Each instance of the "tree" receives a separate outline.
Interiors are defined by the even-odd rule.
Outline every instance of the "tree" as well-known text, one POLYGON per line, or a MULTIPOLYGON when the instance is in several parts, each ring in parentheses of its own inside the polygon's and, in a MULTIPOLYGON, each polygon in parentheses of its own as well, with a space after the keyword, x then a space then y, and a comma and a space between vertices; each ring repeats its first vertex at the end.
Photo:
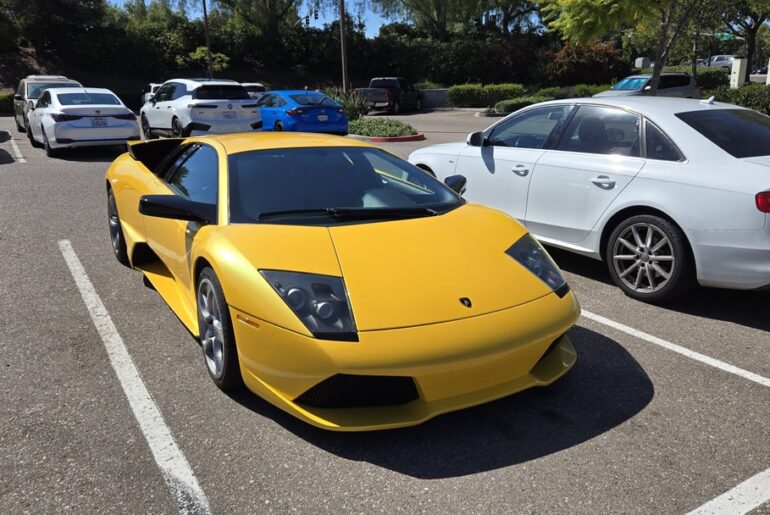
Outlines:
POLYGON ((723 20, 728 31, 737 36, 744 38, 746 46, 746 55, 748 64, 745 75, 744 82, 750 82, 750 75, 753 64, 753 60, 756 49, 757 35, 760 29, 767 20, 770 13, 770 0, 739 0, 736 2, 732 3, 723 16, 723 20))
POLYGON ((468 22, 468 13, 474 11, 474 5, 477 12, 482 12, 481 3, 474 0, 372 0, 373 7, 382 14, 388 17, 403 16, 414 23, 418 30, 425 30, 431 38, 440 41, 448 41, 451 27, 458 23, 468 22))

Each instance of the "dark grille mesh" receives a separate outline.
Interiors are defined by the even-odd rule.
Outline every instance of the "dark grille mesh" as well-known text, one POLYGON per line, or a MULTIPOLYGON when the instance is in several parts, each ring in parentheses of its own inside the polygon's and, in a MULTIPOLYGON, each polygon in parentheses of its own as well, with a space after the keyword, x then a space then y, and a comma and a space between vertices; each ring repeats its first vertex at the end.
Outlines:
POLYGON ((405 404, 418 398, 417 390, 413 379, 409 377, 379 376, 366 376, 338 374, 323 381, 307 391, 295 400, 296 403, 312 407, 329 409, 396 405, 405 404))

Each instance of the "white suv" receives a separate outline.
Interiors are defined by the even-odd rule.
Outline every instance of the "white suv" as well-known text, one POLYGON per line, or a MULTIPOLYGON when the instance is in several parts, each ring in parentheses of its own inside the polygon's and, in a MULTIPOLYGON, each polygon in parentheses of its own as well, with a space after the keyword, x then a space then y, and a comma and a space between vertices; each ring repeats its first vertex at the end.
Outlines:
POLYGON ((261 129, 262 123, 260 111, 255 102, 241 85, 234 81, 218 79, 174 79, 163 83, 153 96, 141 107, 140 116, 143 138, 151 138, 158 134, 177 137, 214 133, 248 132, 261 129))

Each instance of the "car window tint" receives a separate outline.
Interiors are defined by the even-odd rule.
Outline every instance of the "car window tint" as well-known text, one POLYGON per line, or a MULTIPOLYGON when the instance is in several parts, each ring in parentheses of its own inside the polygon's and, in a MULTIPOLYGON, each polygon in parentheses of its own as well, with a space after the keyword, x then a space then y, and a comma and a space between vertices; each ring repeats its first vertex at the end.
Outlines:
POLYGON ((183 196, 193 201, 210 204, 216 204, 217 198, 218 166, 218 157, 216 151, 208 145, 203 145, 192 149, 192 153, 185 152, 182 157, 183 161, 173 172, 168 181, 169 186, 183 196))
POLYGON ((764 115, 752 110, 734 109, 708 109, 696 111, 676 113, 677 117, 725 151, 737 158, 753 157, 770 155, 770 117, 764 115))
POLYGON ((65 106, 88 105, 121 105, 119 99, 113 95, 108 93, 95 93, 79 92, 77 93, 61 93, 57 95, 59 102, 65 106))
POLYGON ((50 93, 46 91, 41 96, 37 104, 37 108, 39 108, 48 107, 50 103, 50 93))
POLYGON ((599 154, 611 154, 640 157, 639 131, 640 127, 640 116, 615 108, 595 106, 581 106, 566 129, 557 149, 558 150, 599 154))
POLYGON ((564 120, 572 107, 568 105, 558 105, 528 110, 508 119, 495 126, 487 138, 490 145, 497 146, 528 148, 538 149, 543 147, 548 137, 560 121, 564 120))
POLYGON ((176 100, 188 94, 187 89, 185 85, 180 83, 175 83, 173 91, 171 95, 171 100, 176 100))
POLYGON ((635 91, 640 89, 644 87, 649 80, 649 77, 628 77, 615 84, 611 87, 612 90, 631 91, 635 91))
POLYGON ((272 106, 273 107, 277 107, 279 108, 287 105, 288 103, 284 98, 278 95, 276 95, 273 101, 272 106))
POLYGON ((653 124, 647 121, 645 130, 646 148, 646 158, 651 159, 670 161, 678 161, 683 160, 683 156, 669 138, 657 127, 653 124))
POLYGON ((159 102, 165 101, 169 100, 173 91, 173 84, 166 84, 159 88, 155 96, 155 100, 159 102))
POLYGON ((233 100, 250 99, 248 93, 244 87, 240 85, 211 85, 209 86, 201 86, 194 90, 193 95, 195 99, 214 100, 233 100))
POLYGON ((659 89, 665 89, 677 87, 681 87, 689 85, 690 81, 689 76, 681 76, 677 75, 669 76, 663 75, 660 79, 659 89))
POLYGON ((27 99, 37 99, 45 90, 50 88, 67 87, 76 87, 79 85, 75 83, 62 83, 28 83, 27 88, 28 89, 27 94, 27 99))
POLYGON ((274 94, 267 94, 263 96, 257 101, 257 105, 260 107, 271 107, 272 105, 273 100, 275 96, 274 94))
POLYGON ((294 94, 288 96, 295 102, 300 105, 320 105, 326 97, 323 93, 317 92, 306 92, 308 93, 294 94))

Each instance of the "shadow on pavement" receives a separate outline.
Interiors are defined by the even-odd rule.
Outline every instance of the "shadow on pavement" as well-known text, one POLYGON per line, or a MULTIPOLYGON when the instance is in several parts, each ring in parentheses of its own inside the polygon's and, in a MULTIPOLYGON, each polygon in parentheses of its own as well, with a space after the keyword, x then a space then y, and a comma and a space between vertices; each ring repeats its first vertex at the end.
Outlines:
POLYGON ((126 151, 126 147, 122 145, 118 146, 93 147, 89 147, 69 149, 62 150, 55 158, 66 161, 81 162, 111 162, 126 151))
POLYGON ((440 416, 416 427, 394 430, 363 433, 338 433, 321 430, 305 424, 247 392, 232 396, 234 400, 257 413, 271 418, 293 433, 316 446, 345 459, 368 462, 416 478, 431 479, 457 477, 502 468, 542 457, 571 447, 596 437, 631 418, 642 410, 653 398, 654 388, 647 374, 626 350, 613 340, 582 327, 575 327, 569 332, 578 353, 578 361, 569 373, 549 387, 532 389, 491 403, 440 416))
POLYGON ((10 140, 11 138, 11 136, 9 132, 5 131, 0 131, 0 143, 2 143, 10 140))
MULTIPOLYGON (((15 162, 14 158, 6 151, 2 149, 0 149, 0 165, 3 165, 10 164, 15 162)), ((2 141, 2 135, 0 135, 0 141, 2 141)))

